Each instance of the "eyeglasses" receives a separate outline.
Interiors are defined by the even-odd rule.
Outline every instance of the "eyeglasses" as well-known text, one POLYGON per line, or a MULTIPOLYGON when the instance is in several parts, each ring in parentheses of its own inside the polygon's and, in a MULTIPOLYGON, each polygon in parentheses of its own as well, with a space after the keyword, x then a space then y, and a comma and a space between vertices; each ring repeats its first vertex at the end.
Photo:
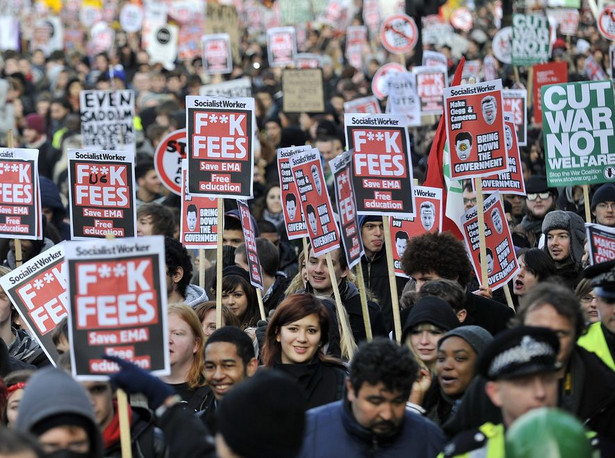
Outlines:
POLYGON ((470 205, 468 204, 476 205, 477 203, 477 199, 475 198, 463 198, 463 201, 464 205, 470 205))
POLYGON ((596 206, 596 208, 603 210, 607 209, 610 210, 615 210, 615 202, 601 202, 603 203, 598 203, 596 206))
POLYGON ((587 294, 589 295, 586 295, 581 298, 581 302, 590 303, 596 299, 596 296, 592 294, 587 294))
POLYGON ((534 201, 538 199, 536 198, 540 198, 541 200, 545 200, 549 198, 551 194, 550 192, 542 192, 540 193, 528 193, 526 197, 530 201, 534 201))

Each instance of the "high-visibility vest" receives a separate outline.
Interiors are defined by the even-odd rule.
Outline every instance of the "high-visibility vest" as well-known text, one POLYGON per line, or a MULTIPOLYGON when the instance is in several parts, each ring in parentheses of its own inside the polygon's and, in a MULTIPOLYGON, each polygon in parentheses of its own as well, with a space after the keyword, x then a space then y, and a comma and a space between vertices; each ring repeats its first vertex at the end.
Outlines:
POLYGON ((474 437, 477 443, 477 448, 469 451, 457 454, 453 451, 445 454, 447 450, 452 444, 446 447, 444 452, 439 454, 437 458, 442 458, 446 456, 457 458, 503 458, 505 455, 505 436, 503 424, 495 425, 489 422, 480 426, 474 437))
POLYGON ((601 326, 601 321, 591 324, 587 332, 587 333, 579 338, 577 344, 589 351, 594 353, 610 368, 615 371, 615 362, 608 346, 601 326))

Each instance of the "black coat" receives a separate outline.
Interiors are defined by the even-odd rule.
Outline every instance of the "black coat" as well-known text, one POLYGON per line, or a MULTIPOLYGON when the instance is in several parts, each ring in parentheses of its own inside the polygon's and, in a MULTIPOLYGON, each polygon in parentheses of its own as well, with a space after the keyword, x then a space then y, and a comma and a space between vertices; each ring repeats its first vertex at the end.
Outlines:
POLYGON ((347 374, 343 366, 334 363, 322 362, 317 358, 309 364, 283 364, 280 362, 275 363, 273 368, 284 372, 296 380, 304 390, 307 402, 306 406, 306 410, 343 399, 345 385, 345 381, 347 374))
MULTIPOLYGON (((381 311, 385 329, 387 333, 393 330, 393 320, 392 303, 389 280, 389 276, 384 248, 373 256, 373 260, 364 255, 361 260, 365 285, 376 297, 381 311)), ((401 277, 395 277, 397 288, 398 296, 400 296, 408 279, 401 277)))
MULTIPOLYGON (((138 458, 157 458, 166 456, 164 435, 161 430, 155 427, 152 413, 148 409, 132 406, 132 416, 130 432, 131 436, 132 452, 133 457, 138 458)), ((104 450, 104 457, 109 458, 122 457, 121 445, 121 441, 119 440, 108 448, 104 450)))
POLYGON ((467 316, 462 325, 477 325, 482 327, 488 331, 494 336, 501 331, 507 328, 508 323, 514 316, 514 311, 508 306, 496 301, 468 292, 467 291, 465 308, 467 312, 467 316))

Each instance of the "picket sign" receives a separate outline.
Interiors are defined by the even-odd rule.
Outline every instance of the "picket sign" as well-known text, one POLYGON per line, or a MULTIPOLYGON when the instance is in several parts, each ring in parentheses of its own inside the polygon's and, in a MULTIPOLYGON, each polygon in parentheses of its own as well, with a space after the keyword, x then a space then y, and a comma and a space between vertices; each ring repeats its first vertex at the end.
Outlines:
POLYGON ((385 244, 387 267, 389 278, 389 283, 391 294, 395 338, 398 344, 401 344, 402 332, 400 311, 399 308, 399 301, 397 289, 397 284, 395 280, 395 271, 393 253, 392 241, 390 229, 390 216, 383 216, 383 228, 385 244))
POLYGON ((216 277, 217 281, 216 290, 216 329, 221 328, 222 326, 222 274, 223 268, 222 264, 223 238, 223 229, 224 220, 223 216, 224 210, 224 202, 223 197, 218 197, 218 218, 217 223, 218 231, 216 261, 216 277))

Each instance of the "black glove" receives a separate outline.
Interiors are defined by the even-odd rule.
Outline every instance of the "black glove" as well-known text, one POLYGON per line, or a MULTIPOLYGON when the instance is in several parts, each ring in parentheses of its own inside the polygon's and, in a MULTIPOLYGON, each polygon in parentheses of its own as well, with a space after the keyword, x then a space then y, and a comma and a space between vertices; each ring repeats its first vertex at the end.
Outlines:
POLYGON ((104 358, 119 364, 121 371, 110 376, 110 381, 112 385, 125 391, 129 394, 142 393, 147 397, 150 407, 154 410, 158 408, 167 398, 175 394, 173 389, 157 378, 130 362, 115 356, 105 355, 104 358))
POLYGON ((268 325, 268 320, 259 320, 256 326, 255 333, 259 347, 259 351, 260 349, 261 351, 265 341, 266 330, 268 325))

